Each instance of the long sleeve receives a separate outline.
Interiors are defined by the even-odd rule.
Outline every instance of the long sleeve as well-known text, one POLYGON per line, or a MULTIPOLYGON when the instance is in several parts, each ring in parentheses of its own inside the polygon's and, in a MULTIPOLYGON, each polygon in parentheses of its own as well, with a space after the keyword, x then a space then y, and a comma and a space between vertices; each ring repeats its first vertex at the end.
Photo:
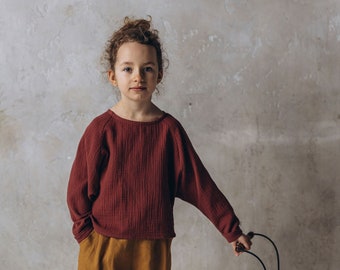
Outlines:
POLYGON ((73 223, 73 233, 78 243, 86 238, 93 229, 104 236, 126 239, 162 239, 175 237, 173 209, 175 196, 185 200, 199 208, 215 225, 228 241, 234 241, 242 232, 238 226, 239 222, 231 206, 212 180, 196 154, 184 130, 178 121, 170 115, 165 113, 162 118, 151 122, 141 122, 131 121, 120 117, 110 110, 92 120, 80 141, 70 175, 67 196, 67 201, 73 223))
POLYGON ((178 160, 176 168, 177 178, 176 196, 198 208, 216 227, 229 242, 235 241, 242 233, 241 229, 239 227, 239 221, 234 212, 232 207, 226 198, 213 181, 194 149, 184 129, 180 126, 177 138, 177 156, 178 160))
POLYGON ((75 159, 71 170, 67 193, 67 201, 71 217, 74 223, 72 231, 77 241, 79 242, 88 236, 93 229, 91 218, 92 216, 92 205, 98 194, 99 190, 99 180, 106 154, 102 146, 103 140, 100 127, 92 125, 89 125, 79 143, 75 159))

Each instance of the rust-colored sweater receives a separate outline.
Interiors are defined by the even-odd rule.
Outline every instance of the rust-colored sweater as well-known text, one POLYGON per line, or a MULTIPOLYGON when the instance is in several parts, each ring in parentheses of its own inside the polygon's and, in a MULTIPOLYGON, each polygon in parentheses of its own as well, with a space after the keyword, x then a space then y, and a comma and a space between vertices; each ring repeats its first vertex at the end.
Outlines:
POLYGON ((93 229, 106 236, 125 239, 162 239, 175 237, 173 214, 175 196, 197 207, 217 228, 230 243, 235 240, 243 233, 239 227, 239 221, 229 203, 213 181, 196 153, 185 131, 179 122, 169 114, 165 113, 162 118, 152 122, 138 122, 124 119, 109 110, 93 120, 85 131, 80 141, 75 159, 71 170, 67 194, 67 201, 73 223, 73 233, 78 243, 87 237, 93 229))

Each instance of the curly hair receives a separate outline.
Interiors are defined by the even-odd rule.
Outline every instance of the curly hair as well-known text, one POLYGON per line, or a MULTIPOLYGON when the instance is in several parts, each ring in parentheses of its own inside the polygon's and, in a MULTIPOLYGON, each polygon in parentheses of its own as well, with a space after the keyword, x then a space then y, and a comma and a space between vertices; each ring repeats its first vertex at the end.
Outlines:
POLYGON ((168 62, 166 58, 163 54, 163 50, 158 33, 158 30, 152 28, 151 25, 152 18, 148 15, 148 20, 142 19, 132 19, 128 17, 125 17, 123 26, 121 28, 114 32, 110 39, 107 41, 106 46, 103 57, 106 63, 107 70, 113 70, 117 59, 117 53, 121 45, 127 42, 137 42, 144 45, 148 45, 153 46, 156 50, 157 59, 158 63, 159 71, 163 73, 164 66, 164 62, 168 62))

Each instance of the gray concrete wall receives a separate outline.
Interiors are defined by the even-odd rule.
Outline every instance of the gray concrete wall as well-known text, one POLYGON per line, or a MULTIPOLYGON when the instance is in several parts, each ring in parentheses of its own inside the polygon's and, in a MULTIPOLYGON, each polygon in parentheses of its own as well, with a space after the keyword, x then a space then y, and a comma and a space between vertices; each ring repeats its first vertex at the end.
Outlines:
MULTIPOLYGON (((340 0, 283 0, 167 1, 145 0, 141 1, 1 0, 0 19, 0 173, 0 269, 76 269, 78 247, 71 233, 71 224, 65 200, 69 172, 80 136, 90 120, 110 107, 115 101, 115 94, 101 74, 100 56, 106 39, 126 15, 153 16, 155 26, 159 29, 171 63, 160 95, 155 102, 182 122, 210 173, 236 209, 245 231, 252 230, 267 234, 275 240, 281 253, 282 269, 339 270, 340 229, 339 210, 340 137, 340 0)), ((257 261, 246 254, 238 258, 232 255, 231 249, 209 221, 190 205, 177 201, 175 209, 177 238, 173 242, 173 269, 262 269, 257 261)), ((270 245, 264 240, 255 237, 253 251, 262 257, 269 269, 275 269, 275 257, 270 245)))

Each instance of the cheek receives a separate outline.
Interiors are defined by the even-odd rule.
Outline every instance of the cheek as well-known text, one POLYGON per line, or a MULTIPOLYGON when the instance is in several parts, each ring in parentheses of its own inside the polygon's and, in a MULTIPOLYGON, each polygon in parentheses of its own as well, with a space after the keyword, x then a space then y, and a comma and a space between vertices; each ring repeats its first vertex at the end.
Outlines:
POLYGON ((117 72, 116 75, 116 81, 118 81, 118 82, 126 80, 127 78, 126 74, 124 73, 117 72))
POLYGON ((153 80, 157 80, 158 78, 158 73, 156 72, 152 72, 148 74, 148 77, 153 80))

